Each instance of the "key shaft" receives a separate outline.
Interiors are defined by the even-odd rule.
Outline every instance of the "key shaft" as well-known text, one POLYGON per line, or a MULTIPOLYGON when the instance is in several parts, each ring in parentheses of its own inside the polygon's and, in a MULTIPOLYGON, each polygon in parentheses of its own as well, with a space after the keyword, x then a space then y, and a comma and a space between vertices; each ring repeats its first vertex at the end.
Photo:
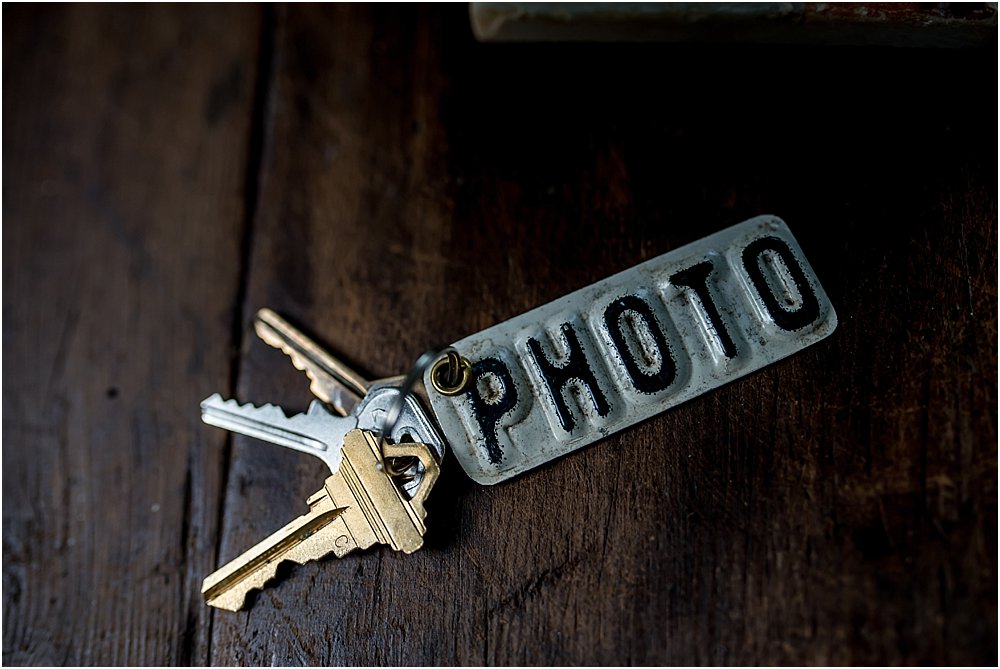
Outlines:
POLYGON ((341 557, 357 547, 346 526, 342 509, 336 508, 323 489, 310 498, 310 510, 204 579, 202 594, 209 605, 235 612, 243 607, 250 592, 263 588, 267 582, 275 577, 278 565, 286 561, 303 564, 331 553, 341 557))

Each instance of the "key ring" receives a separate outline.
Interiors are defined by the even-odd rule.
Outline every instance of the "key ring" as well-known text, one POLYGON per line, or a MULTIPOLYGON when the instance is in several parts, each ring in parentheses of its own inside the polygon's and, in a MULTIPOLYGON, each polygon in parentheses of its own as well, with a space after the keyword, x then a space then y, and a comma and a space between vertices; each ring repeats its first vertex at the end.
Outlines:
POLYGON ((462 356, 453 348, 447 348, 439 354, 445 356, 439 358, 431 368, 430 378, 433 389, 444 396, 454 396, 460 394, 468 384, 471 378, 472 370, 470 362, 462 356), (442 372, 447 372, 443 379, 442 372), (446 364, 447 368, 443 369, 446 364))
POLYGON ((385 415, 378 443, 379 453, 382 457, 385 471, 391 476, 397 475, 402 472, 395 472, 385 462, 384 446, 387 435, 392 433, 401 414, 407 398, 412 392, 413 387, 423 376, 426 369, 432 366, 431 381, 435 390, 447 395, 456 395, 463 390, 471 378, 471 364, 452 347, 447 347, 441 350, 431 349, 423 353, 418 359, 399 387, 399 392, 385 415), (444 379, 439 379, 442 371, 448 372, 444 379), (441 370, 442 363, 449 365, 447 370, 441 370))

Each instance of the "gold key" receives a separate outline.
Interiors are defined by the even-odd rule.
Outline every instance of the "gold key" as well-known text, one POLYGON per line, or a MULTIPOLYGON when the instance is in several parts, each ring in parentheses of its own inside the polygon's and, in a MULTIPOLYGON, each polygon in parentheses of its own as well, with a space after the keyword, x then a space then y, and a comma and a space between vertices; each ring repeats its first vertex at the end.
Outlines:
POLYGON ((336 473, 325 480, 324 487, 308 499, 309 511, 204 579, 202 592, 209 605, 235 612, 243 607, 250 592, 261 588, 275 576, 278 565, 286 561, 302 564, 334 554, 339 558, 358 548, 367 549, 378 542, 410 554, 422 546, 426 514, 424 503, 439 473, 439 466, 431 447, 418 443, 383 444, 381 453, 377 436, 368 431, 356 429, 347 433, 343 440, 342 461, 336 473), (423 478, 410 499, 387 472, 383 458, 416 458, 424 468, 423 478))

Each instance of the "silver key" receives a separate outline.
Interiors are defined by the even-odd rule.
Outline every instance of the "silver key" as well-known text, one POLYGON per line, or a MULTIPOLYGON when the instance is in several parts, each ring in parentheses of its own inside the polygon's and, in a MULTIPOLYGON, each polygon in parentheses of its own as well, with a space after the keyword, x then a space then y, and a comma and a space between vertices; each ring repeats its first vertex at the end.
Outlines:
POLYGON ((251 404, 240 404, 233 400, 225 400, 217 393, 204 400, 201 404, 203 422, 218 427, 306 453, 319 458, 334 472, 339 468, 341 459, 341 445, 346 434, 357 427, 358 420, 355 416, 336 416, 327 411, 319 401, 313 401, 306 413, 288 417, 279 406, 268 404, 258 407, 251 404))
MULTIPOLYGON (((372 388, 349 416, 339 416, 330 412, 318 401, 312 402, 307 413, 289 416, 280 407, 269 404, 258 407, 252 404, 240 404, 234 400, 224 400, 220 394, 214 394, 201 403, 203 421, 208 424, 303 452, 319 458, 336 474, 341 464, 341 447, 345 434, 356 428, 376 433, 380 432, 385 414, 400 392, 392 386, 380 386, 372 388)), ((439 460, 444 456, 444 443, 414 396, 407 396, 404 407, 388 439, 396 443, 410 441, 427 444, 434 450, 439 460)), ((406 473, 414 479, 407 484, 407 490, 418 487, 422 473, 421 469, 406 473)))
MULTIPOLYGON (((322 402, 313 402, 305 414, 289 416, 280 407, 270 404, 258 407, 213 395, 202 402, 202 420, 209 424, 316 456, 325 462, 333 474, 339 470, 344 435, 356 428, 379 434, 383 428, 385 416, 400 393, 398 386, 403 377, 392 377, 375 381, 369 381, 327 352, 312 340, 269 309, 260 309, 255 320, 255 330, 262 340, 286 353, 296 368, 305 371, 311 382, 310 389, 322 402)), ((397 443, 411 441, 428 445, 441 460, 444 453, 444 441, 415 396, 409 394, 404 400, 403 408, 387 440, 397 443)), ((411 496, 423 480, 424 466, 414 461, 404 473, 405 489, 411 496)))

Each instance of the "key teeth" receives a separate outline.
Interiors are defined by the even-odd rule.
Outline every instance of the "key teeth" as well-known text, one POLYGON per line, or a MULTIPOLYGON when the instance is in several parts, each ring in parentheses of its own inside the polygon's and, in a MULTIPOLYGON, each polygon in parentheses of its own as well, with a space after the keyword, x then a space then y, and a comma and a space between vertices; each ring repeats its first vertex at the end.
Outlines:
POLYGON ((272 312, 265 314, 263 308, 258 314, 258 319, 255 328, 259 337, 266 343, 282 351, 291 361, 294 367, 300 371, 304 372, 311 382, 310 389, 313 393, 319 395, 325 391, 322 385, 321 379, 317 376, 313 370, 314 365, 275 330, 274 326, 268 321, 272 312))
POLYGON ((296 349, 289 345, 285 339, 279 336, 271 330, 271 326, 267 324, 266 334, 259 333, 263 341, 280 350, 290 358, 294 367, 299 370, 304 372, 312 379, 314 375, 308 369, 308 362, 296 349))
POLYGON ((203 581, 202 595, 210 606, 236 612, 245 607, 252 593, 263 590, 277 578, 280 565, 286 562, 301 565, 334 554, 343 555, 357 547, 356 541, 346 545, 333 542, 322 541, 323 535, 319 534, 338 519, 345 510, 334 506, 325 489, 310 498, 310 511, 262 541, 248 551, 210 575, 203 581), (316 495, 320 495, 320 500, 315 500, 316 495))
POLYGON ((316 375, 313 369, 313 365, 309 364, 307 360, 289 347, 282 347, 282 351, 289 357, 294 367, 304 373, 310 381, 310 392, 319 397, 326 397, 326 390, 319 376, 316 375))
POLYGON ((246 607, 253 594, 264 591, 277 580, 279 567, 283 564, 288 563, 299 565, 305 565, 310 561, 301 562, 293 557, 283 557, 264 566, 258 574, 264 577, 263 581, 243 591, 238 599, 227 599, 228 592, 224 590, 216 596, 210 596, 209 592, 214 586, 203 584, 202 594, 208 604, 217 608, 236 612, 246 607))
MULTIPOLYGON (((251 402, 240 404, 236 399, 223 399, 220 393, 215 393, 201 402, 201 407, 203 411, 218 408, 224 408, 239 411, 271 412, 275 411, 280 412, 285 419, 290 419, 294 418, 296 414, 288 414, 281 406, 270 403, 266 403, 262 405, 256 405, 251 402)), ((310 414, 312 411, 312 406, 310 406, 310 414)))

